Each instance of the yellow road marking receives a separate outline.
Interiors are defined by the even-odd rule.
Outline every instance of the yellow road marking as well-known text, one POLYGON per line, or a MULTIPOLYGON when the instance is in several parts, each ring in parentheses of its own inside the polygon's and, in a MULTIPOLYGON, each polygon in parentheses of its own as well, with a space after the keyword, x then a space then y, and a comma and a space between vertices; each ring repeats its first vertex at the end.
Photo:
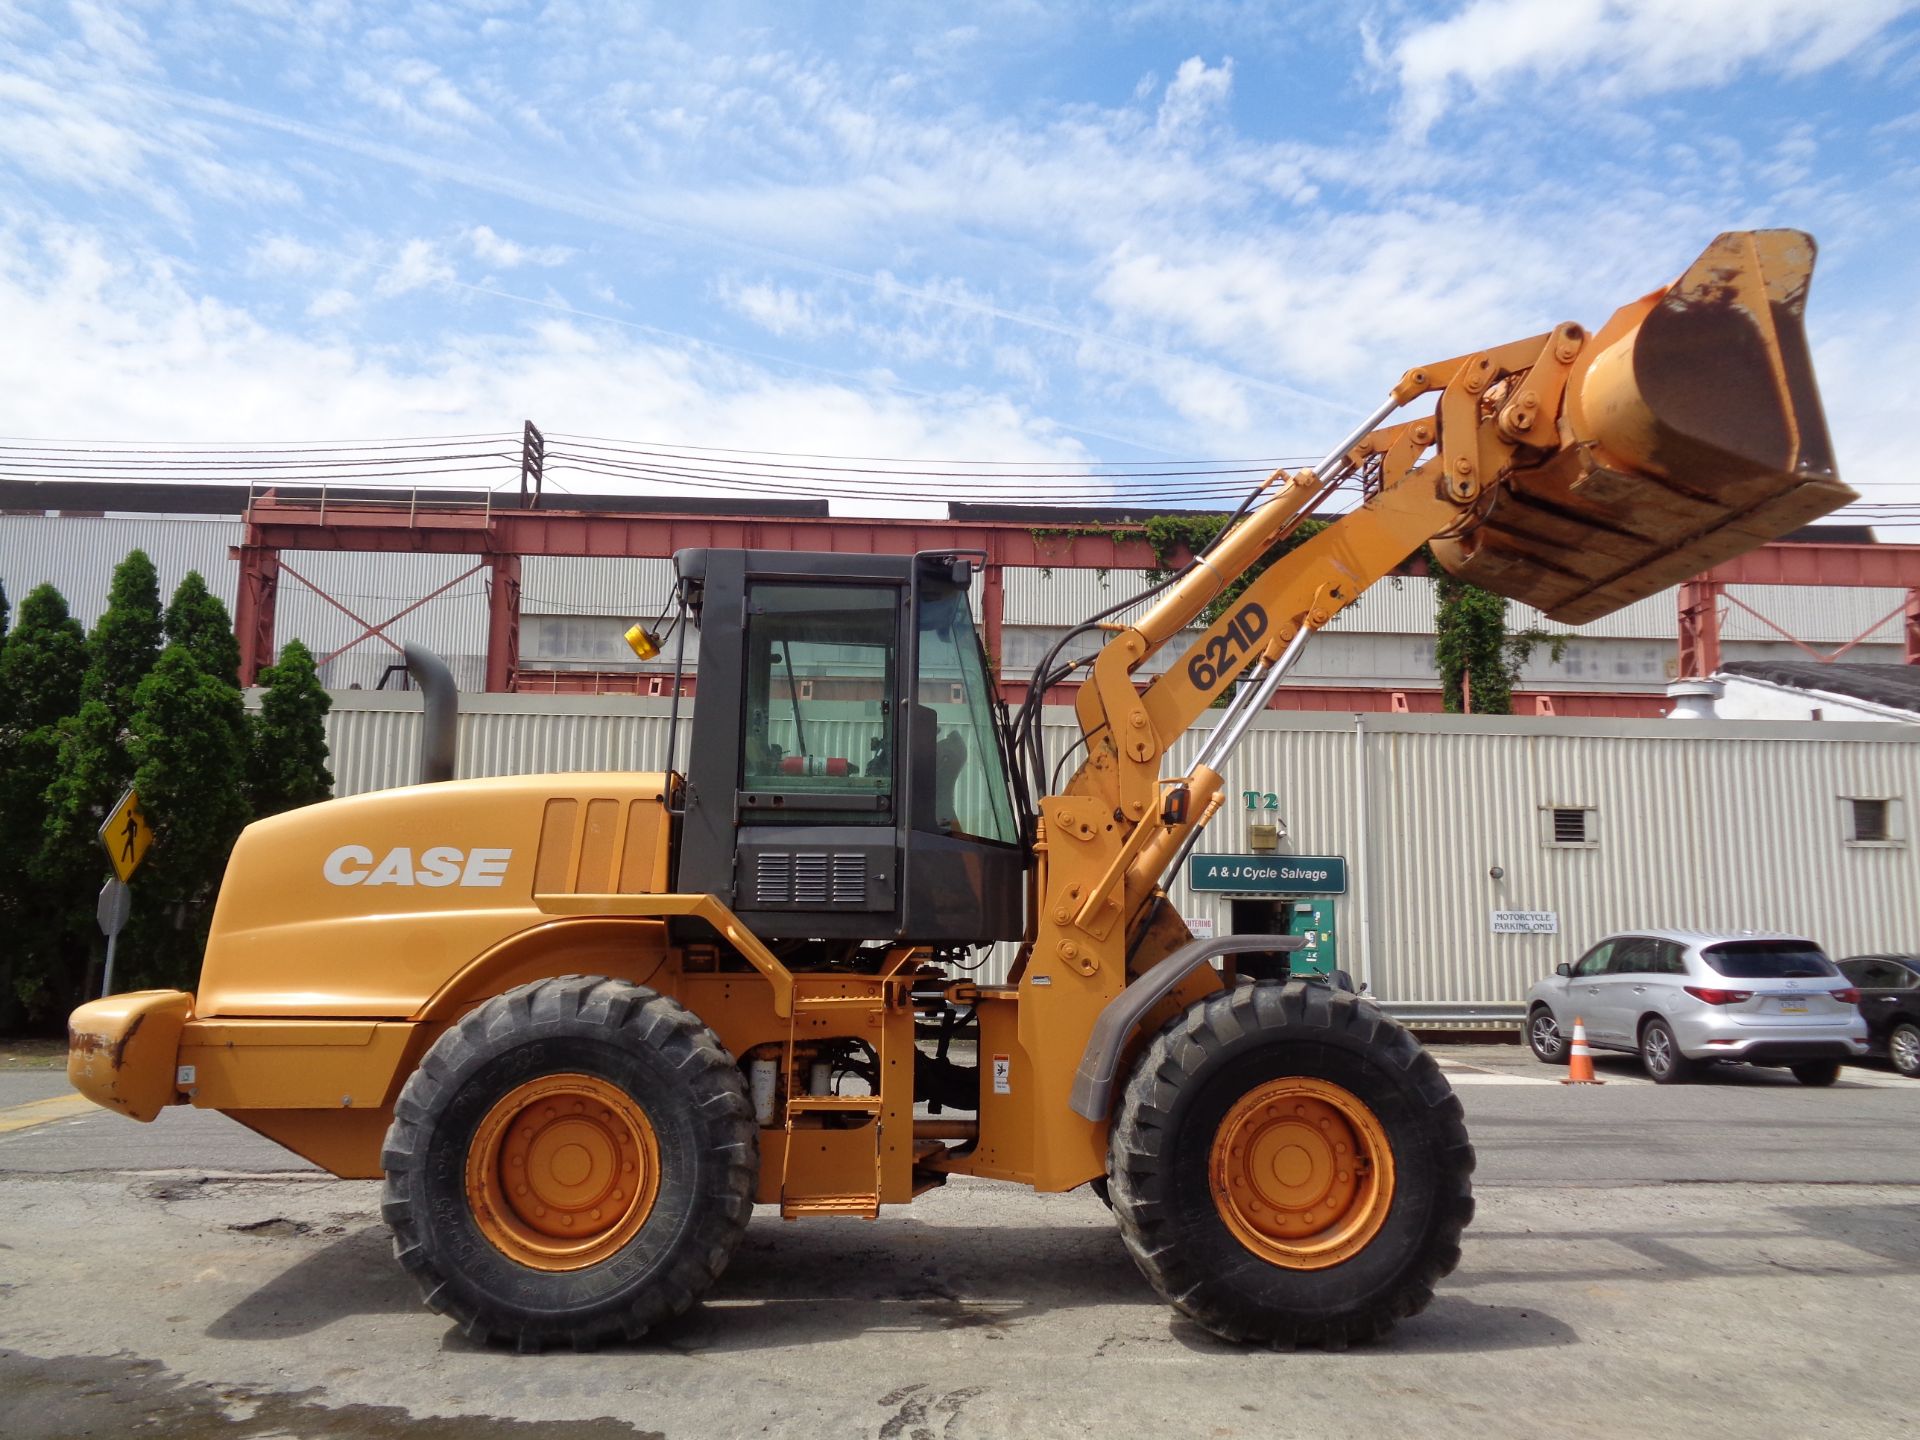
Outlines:
POLYGON ((21 1130, 101 1108, 83 1096, 73 1094, 53 1097, 0 1110, 0 1134, 21 1130))

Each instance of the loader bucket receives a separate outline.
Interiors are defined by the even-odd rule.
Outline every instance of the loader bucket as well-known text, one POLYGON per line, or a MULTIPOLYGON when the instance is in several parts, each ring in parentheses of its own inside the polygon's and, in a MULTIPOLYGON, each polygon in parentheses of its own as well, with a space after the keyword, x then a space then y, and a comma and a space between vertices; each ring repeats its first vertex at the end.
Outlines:
POLYGON ((1771 541, 1857 498, 1837 477, 1804 332, 1804 303, 1816 253, 1812 237, 1791 229, 1721 234, 1674 285, 1622 308, 1588 341, 1568 378, 1561 446, 1542 462, 1505 473, 1474 530, 1432 546, 1442 565, 1460 578, 1533 606, 1560 623, 1583 624, 1771 541))

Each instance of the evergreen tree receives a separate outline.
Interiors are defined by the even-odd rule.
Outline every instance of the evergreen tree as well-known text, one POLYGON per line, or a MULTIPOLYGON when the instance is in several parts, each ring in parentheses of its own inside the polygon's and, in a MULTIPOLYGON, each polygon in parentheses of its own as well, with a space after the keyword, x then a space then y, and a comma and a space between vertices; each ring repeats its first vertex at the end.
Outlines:
POLYGON ((29 1020, 41 1022, 54 1017, 77 991, 83 977, 70 974, 63 943, 67 922, 63 896, 48 896, 38 876, 39 842, 47 821, 47 792, 57 775, 61 723, 76 709, 86 663, 85 636, 56 588, 42 584, 21 603, 18 623, 0 653, 0 838, 0 922, 6 926, 6 943, 0 946, 0 966, 7 991, 29 1020))
POLYGON ((232 620, 223 603, 209 591, 204 579, 197 571, 189 571, 176 589, 165 613, 165 635, 169 644, 185 646, 206 673, 230 684, 238 685, 239 649, 232 620))
POLYGON ((0 582, 0 648, 3 648, 5 637, 8 631, 11 611, 10 603, 3 582, 0 582))
POLYGON ((254 815, 262 817, 329 798, 334 780, 327 766, 328 752, 324 721, 332 700, 318 683, 313 656, 297 638, 282 648, 278 663, 263 670, 259 679, 265 688, 259 713, 252 727, 249 787, 254 815))
POLYGON ((248 819, 246 721, 240 692, 230 670, 216 676, 203 668, 188 645, 177 640, 169 644, 137 691, 130 746, 142 808, 155 828, 155 844, 143 866, 130 929, 128 984, 191 986, 203 949, 212 908, 232 845, 248 819))
POLYGON ((65 598, 49 583, 34 588, 20 605, 19 619, 0 658, 0 703, 5 705, 4 722, 24 732, 55 724, 77 708, 82 677, 86 667, 85 636, 77 620, 71 618, 65 598))
POLYGON ((61 971, 90 974, 92 958, 103 948, 92 903, 107 866, 98 843, 99 824, 133 780, 133 762, 127 745, 137 687, 154 665, 160 651, 162 618, 157 576, 149 556, 136 548, 114 570, 107 607, 88 638, 88 661, 79 713, 61 724, 56 776, 46 792, 47 818, 33 869, 45 900, 68 918, 61 971))
POLYGON ((111 869, 98 839, 100 825, 132 780, 132 762, 126 746, 127 735, 105 700, 93 695, 83 700, 80 711, 59 725, 54 775, 44 794, 46 812, 39 843, 30 868, 42 899, 60 920, 62 956, 54 966, 76 986, 91 973, 93 957, 104 949, 95 914, 95 898, 111 869))
POLYGON ((117 729, 124 729, 131 721, 135 690, 158 658, 162 641, 162 617, 157 575, 151 559, 141 550, 135 549, 114 569, 107 607, 88 638, 89 662, 82 690, 86 697, 101 699, 107 706, 117 729))

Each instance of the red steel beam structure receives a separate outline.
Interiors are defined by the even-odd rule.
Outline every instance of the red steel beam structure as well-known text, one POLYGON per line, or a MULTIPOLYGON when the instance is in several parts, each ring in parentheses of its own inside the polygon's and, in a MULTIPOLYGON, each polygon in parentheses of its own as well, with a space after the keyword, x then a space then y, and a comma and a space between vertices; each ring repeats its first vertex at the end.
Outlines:
POLYGON ((1703 678, 1717 672, 1721 662, 1720 630, 1723 583, 1696 577, 1678 586, 1678 674, 1681 679, 1703 678))
POLYGON ((1102 522, 1098 533, 1059 535, 1018 520, 935 521, 875 518, 748 517, 547 510, 497 510, 482 506, 428 508, 405 504, 320 502, 257 497, 244 513, 244 542, 235 552, 241 567, 238 623, 243 683, 252 684, 274 655, 274 598, 281 551, 473 555, 491 567, 487 689, 510 689, 518 666, 520 559, 526 556, 669 558, 680 549, 701 547, 909 554, 925 551, 976 551, 984 553, 983 613, 987 647, 997 662, 1002 658, 1002 572, 1007 565, 1149 570, 1162 563, 1138 526, 1102 522))
POLYGON ((1712 568, 1697 579, 1725 584, 1792 585, 1830 587, 1920 588, 1920 545, 1890 544, 1795 543, 1770 543, 1712 568))
POLYGON ((1679 676, 1684 679, 1705 678, 1719 669, 1721 604, 1728 584, 1890 588, 1907 590, 1905 663, 1920 664, 1920 556, 1920 545, 1844 543, 1771 543, 1717 566, 1679 587, 1679 676))
MULTIPOLYGON (((251 685, 274 654, 274 605, 282 550, 459 555, 481 557, 491 570, 487 688, 510 689, 518 666, 519 561, 526 556, 670 558, 679 549, 700 547, 894 554, 964 550, 984 552, 983 623, 987 647, 997 661, 1003 657, 1002 572, 1006 566, 1149 570, 1185 557, 1155 555, 1141 526, 1103 521, 1083 533, 1063 533, 1015 519, 930 520, 493 509, 485 504, 435 508, 414 503, 316 501, 267 495, 254 498, 246 512, 236 622, 244 681, 251 685)), ((1889 587, 1907 590, 1907 660, 1920 664, 1920 545, 1820 543, 1769 544, 1722 564, 1680 587, 1682 677, 1711 674, 1719 659, 1719 587, 1729 584, 1889 587)))

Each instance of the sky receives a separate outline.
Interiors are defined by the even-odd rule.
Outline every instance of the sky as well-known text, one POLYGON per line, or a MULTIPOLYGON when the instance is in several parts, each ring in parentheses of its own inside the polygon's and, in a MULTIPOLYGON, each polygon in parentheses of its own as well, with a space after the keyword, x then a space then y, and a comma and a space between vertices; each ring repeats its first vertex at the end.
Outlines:
MULTIPOLYGON (((1809 229, 1822 246, 1808 322, 1843 475, 1877 505, 1920 505, 1909 434, 1920 400, 1920 0, 1275 0, 1032 0, 655 4, 647 0, 0 3, 0 434, 44 439, 276 443, 543 431, 717 451, 947 462, 959 477, 847 481, 896 499, 1073 497, 1091 481, 983 481, 992 471, 1134 467, 1133 498, 1151 498, 1156 465, 1318 457, 1412 365, 1606 314, 1674 277, 1723 229, 1779 225, 1809 229)), ((639 480, 555 471, 574 490, 631 490, 639 480)))

